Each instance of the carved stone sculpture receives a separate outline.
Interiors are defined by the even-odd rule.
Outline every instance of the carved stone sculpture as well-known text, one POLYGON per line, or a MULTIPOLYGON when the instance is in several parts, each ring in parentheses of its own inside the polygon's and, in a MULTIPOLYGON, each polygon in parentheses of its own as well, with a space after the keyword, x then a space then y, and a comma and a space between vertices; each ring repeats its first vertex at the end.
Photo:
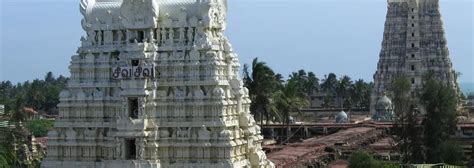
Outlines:
POLYGON ((210 139, 210 133, 207 129, 205 125, 202 125, 201 129, 198 131, 198 139, 202 140, 206 140, 210 139))
POLYGON ((137 149, 138 153, 138 158, 143 160, 144 158, 145 160, 145 151, 147 143, 147 140, 144 138, 142 138, 136 146, 137 146, 138 150, 137 149))
POLYGON ((250 113, 250 102, 247 88, 243 88, 242 81, 238 78, 239 68, 238 58, 232 51, 231 45, 224 35, 227 4, 225 0, 81 0, 80 10, 83 15, 82 26, 87 33, 70 65, 71 76, 65 91, 61 92, 61 101, 59 105, 60 117, 55 124, 57 132, 50 131, 48 145, 50 149, 42 164, 42 168, 71 167, 105 168, 166 167, 252 167, 269 168, 274 166, 267 158, 261 148, 262 137, 259 129, 250 113), (151 75, 142 75, 145 71, 151 75), (231 115, 222 114, 235 113, 231 115))

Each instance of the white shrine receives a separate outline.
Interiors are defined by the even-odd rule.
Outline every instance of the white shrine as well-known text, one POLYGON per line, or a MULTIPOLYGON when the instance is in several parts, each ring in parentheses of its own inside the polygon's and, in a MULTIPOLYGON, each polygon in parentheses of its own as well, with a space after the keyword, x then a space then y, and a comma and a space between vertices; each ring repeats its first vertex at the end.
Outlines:
POLYGON ((227 0, 81 0, 80 10, 84 17, 82 25, 88 36, 81 38, 82 45, 72 59, 70 68, 71 77, 66 90, 61 92, 60 117, 55 123, 55 129, 47 134, 49 138, 46 158, 42 164, 43 168, 69 167, 76 168, 135 168, 200 167, 204 168, 221 167, 274 167, 261 148, 262 137, 260 130, 249 111, 250 102, 247 91, 239 77, 239 63, 228 40, 223 34, 226 27, 227 0))

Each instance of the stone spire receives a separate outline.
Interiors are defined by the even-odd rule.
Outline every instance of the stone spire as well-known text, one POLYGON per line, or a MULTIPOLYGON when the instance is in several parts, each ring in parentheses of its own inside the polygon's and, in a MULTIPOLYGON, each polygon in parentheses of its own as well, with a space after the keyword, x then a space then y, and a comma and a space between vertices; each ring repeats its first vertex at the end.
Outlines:
POLYGON ((371 109, 372 115, 375 111, 375 104, 378 98, 383 96, 383 93, 390 90, 392 80, 396 77, 402 75, 408 78, 412 84, 411 91, 411 96, 417 99, 416 90, 422 89, 423 75, 429 71, 434 71, 441 80, 454 87, 457 87, 457 78, 455 73, 452 68, 452 64, 449 57, 449 53, 446 40, 441 17, 438 0, 388 0, 388 10, 387 14, 380 58, 374 78, 375 84, 371 98, 371 109))
POLYGON ((225 0, 145 0, 141 1, 121 0, 81 0, 81 12, 84 16, 82 25, 88 36, 81 38, 82 44, 77 55, 73 56, 70 68, 71 78, 65 91, 61 91, 60 116, 55 125, 55 129, 48 133, 49 138, 47 156, 42 165, 43 168, 64 167, 113 168, 207 167, 274 167, 260 147, 262 140, 261 131, 249 112, 250 102, 248 93, 239 76, 239 65, 237 55, 233 53, 232 46, 224 35, 227 4, 225 0))

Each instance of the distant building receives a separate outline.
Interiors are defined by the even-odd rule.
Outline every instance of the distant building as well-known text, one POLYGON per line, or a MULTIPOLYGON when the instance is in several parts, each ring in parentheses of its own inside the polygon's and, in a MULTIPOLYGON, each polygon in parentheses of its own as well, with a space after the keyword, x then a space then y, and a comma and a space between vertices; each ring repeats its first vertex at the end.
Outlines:
POLYGON ((474 92, 472 92, 468 94, 467 97, 467 103, 471 105, 474 105, 474 92))
POLYGON ((314 91, 310 96, 310 108, 314 109, 329 108, 341 108, 341 104, 340 100, 336 97, 324 91, 314 91), (327 105, 325 105, 325 99, 330 99, 334 101, 331 104, 327 105))
MULTIPOLYGON (((388 8, 386 18, 385 28, 381 51, 376 73, 374 75, 374 83, 375 83, 371 97, 371 105, 370 110, 373 115, 375 113, 377 100, 382 96, 384 92, 390 91, 392 80, 399 76, 405 76, 410 80, 411 86, 410 96, 415 99, 419 98, 416 91, 422 89, 423 77, 428 71, 433 71, 440 80, 453 87, 458 87, 456 74, 452 67, 452 63, 450 59, 449 52, 443 26, 443 22, 439 8, 439 0, 388 0, 388 8)), ((413 104, 424 114, 425 109, 419 104, 413 104)))
POLYGON ((322 108, 324 103, 324 99, 327 95, 327 93, 318 91, 317 92, 313 92, 313 93, 310 97, 310 108, 322 108))
POLYGON ((467 98, 466 107, 471 114, 474 113, 474 92, 472 92, 468 94, 467 98))

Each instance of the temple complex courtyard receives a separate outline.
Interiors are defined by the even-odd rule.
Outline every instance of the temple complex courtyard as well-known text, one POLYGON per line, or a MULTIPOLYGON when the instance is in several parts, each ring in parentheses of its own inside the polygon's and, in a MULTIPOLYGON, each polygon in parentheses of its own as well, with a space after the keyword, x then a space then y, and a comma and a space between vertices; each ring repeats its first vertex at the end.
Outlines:
POLYGON ((324 168, 439 167, 474 167, 474 75, 472 55, 472 16, 466 17, 465 7, 468 2, 456 2, 444 0, 387 0, 380 2, 297 1, 157 0, 74 0, 75 11, 70 12, 70 2, 57 1, 7 0, 1 2, 0 113, 0 168, 291 168, 295 167, 324 168), (457 5, 455 10, 440 10, 446 5, 457 5))

